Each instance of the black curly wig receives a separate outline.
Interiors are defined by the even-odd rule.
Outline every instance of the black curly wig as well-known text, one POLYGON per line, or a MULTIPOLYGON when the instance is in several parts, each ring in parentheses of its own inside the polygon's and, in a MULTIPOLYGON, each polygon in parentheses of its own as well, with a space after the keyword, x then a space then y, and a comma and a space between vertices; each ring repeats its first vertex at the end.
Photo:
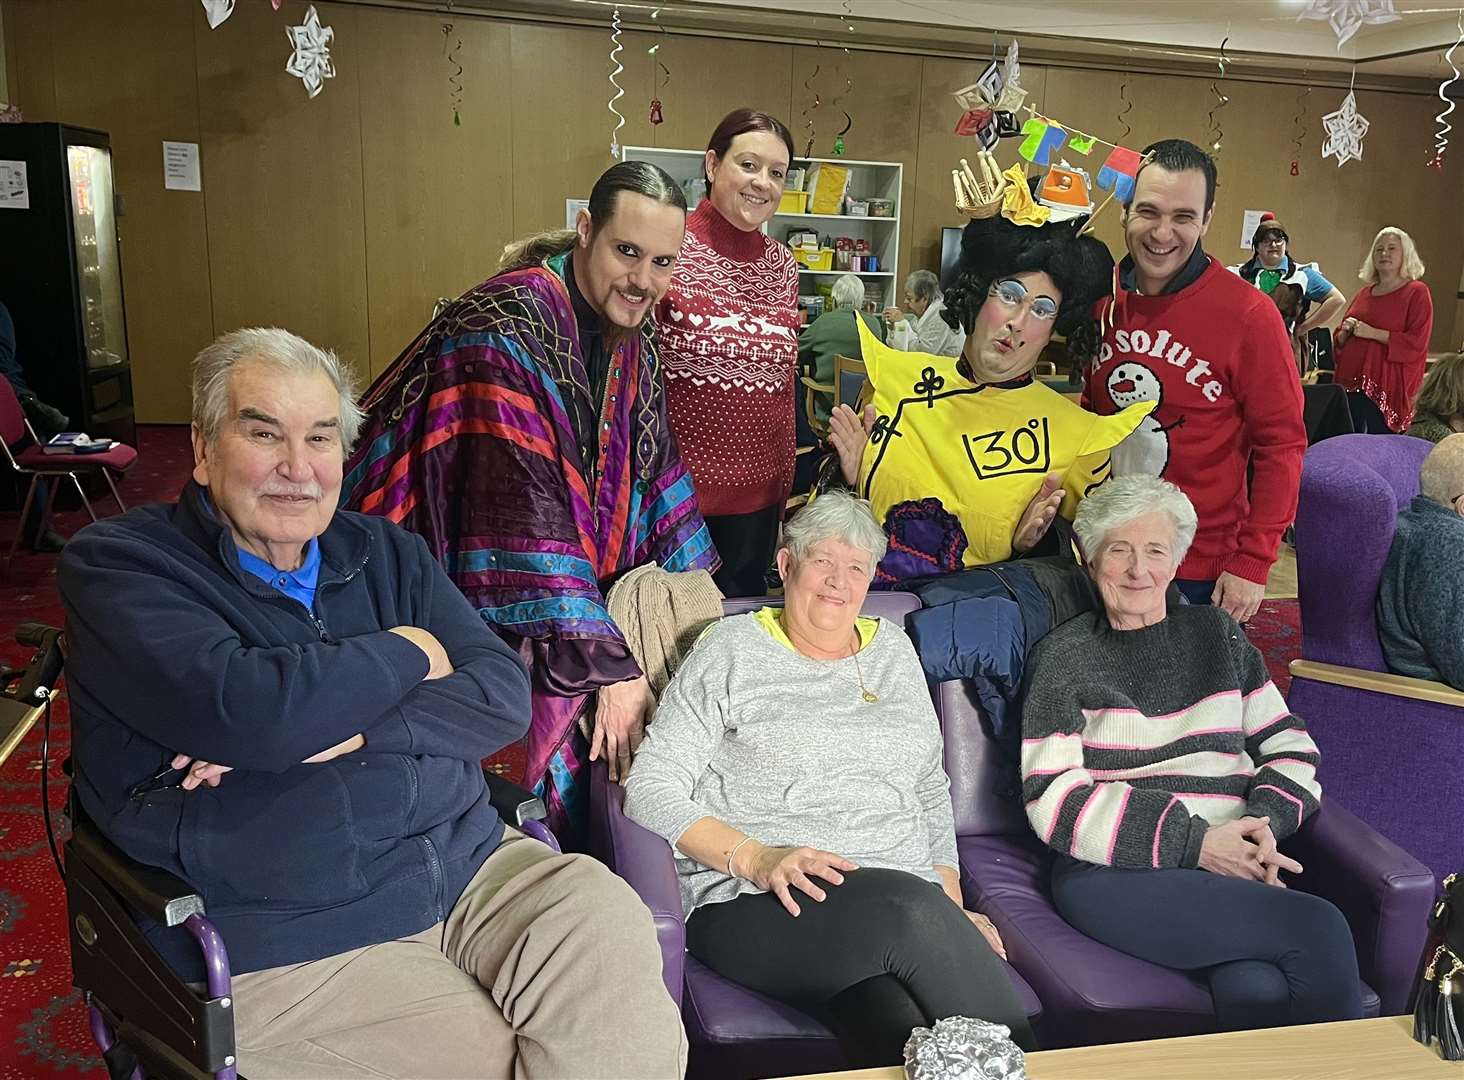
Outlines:
POLYGON ((1047 272, 1063 295, 1053 330, 1066 339, 1070 358, 1077 367, 1094 358, 1100 345, 1099 328, 1091 312, 1096 301, 1110 291, 1115 260, 1104 243, 1093 236, 1078 236, 1087 216, 1035 226, 1016 225, 999 214, 990 218, 972 220, 963 231, 961 253, 954 284, 945 291, 943 317, 949 326, 969 335, 993 282, 1020 273, 1038 271, 1047 272))

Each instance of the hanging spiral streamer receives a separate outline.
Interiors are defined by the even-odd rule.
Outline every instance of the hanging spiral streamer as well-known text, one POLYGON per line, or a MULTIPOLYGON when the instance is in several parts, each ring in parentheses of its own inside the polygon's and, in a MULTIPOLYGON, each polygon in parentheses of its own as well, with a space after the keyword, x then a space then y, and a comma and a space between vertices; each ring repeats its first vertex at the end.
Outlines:
POLYGON ((1464 41, 1464 9, 1461 9, 1456 21, 1457 39, 1444 54, 1444 59, 1452 69, 1451 77, 1441 82, 1437 92, 1439 98, 1445 102, 1446 106, 1434 119, 1440 127, 1435 136, 1436 142, 1435 153, 1429 165, 1442 170, 1444 155, 1448 147, 1449 141, 1448 136, 1454 127, 1445 119, 1456 109, 1455 103, 1447 96, 1447 88, 1458 80, 1461 73, 1454 61, 1454 53, 1464 41))
POLYGON ((660 54, 661 50, 667 39, 667 32, 664 25, 658 21, 662 9, 658 7, 652 11, 650 18, 656 22, 659 35, 655 44, 648 49, 647 53, 655 59, 658 69, 653 75, 653 96, 650 104, 649 119, 652 125, 661 124, 664 120, 661 93, 670 82, 671 73, 660 54))
POLYGON ((806 90, 813 94, 813 106, 805 107, 801 114, 804 119, 804 126, 808 134, 804 157, 811 157, 816 136, 816 129, 813 114, 821 104, 821 98, 811 85, 813 81, 819 74, 820 66, 816 64, 814 72, 805 80, 804 85, 806 90))
POLYGON ((448 77, 454 126, 461 126, 460 112, 463 100, 463 86, 461 78, 464 69, 459 59, 462 43, 461 38, 454 33, 454 24, 450 22, 443 24, 445 58, 452 70, 448 77))
POLYGON ((1133 104, 1126 96, 1127 89, 1129 82, 1129 74, 1126 70, 1119 89, 1120 97, 1123 106, 1117 114, 1116 119, 1124 127, 1120 137, 1120 142, 1127 142, 1132 130, 1126 118, 1127 114, 1132 110, 1133 104))
POLYGON ((624 50, 620 40, 621 32, 621 16, 617 5, 613 11, 611 40, 613 45, 608 56, 615 69, 609 76, 609 81, 616 91, 607 104, 608 110, 617 117, 617 122, 612 131, 612 140, 610 146, 610 153, 613 158, 618 159, 620 151, 618 140, 618 132, 626 123, 625 118, 616 107, 616 102, 626 93, 616 80, 625 69, 619 61, 619 54, 624 50))
MULTIPOLYGON (((1216 114, 1227 105, 1230 98, 1220 91, 1216 82, 1212 80, 1209 89, 1216 99, 1207 116, 1207 135, 1211 143, 1211 151, 1217 155, 1221 150, 1223 142, 1223 127, 1216 114)), ((1228 59, 1225 51, 1228 40, 1228 36, 1222 40, 1218 62, 1220 78, 1224 80, 1228 59)))
POLYGON ((1302 152, 1307 131, 1306 117, 1308 113, 1309 97, 1312 90, 1309 81, 1309 68, 1304 70, 1303 77, 1308 83, 1297 95, 1297 111, 1293 119, 1295 134, 1293 140, 1295 158, 1299 160, 1302 152))

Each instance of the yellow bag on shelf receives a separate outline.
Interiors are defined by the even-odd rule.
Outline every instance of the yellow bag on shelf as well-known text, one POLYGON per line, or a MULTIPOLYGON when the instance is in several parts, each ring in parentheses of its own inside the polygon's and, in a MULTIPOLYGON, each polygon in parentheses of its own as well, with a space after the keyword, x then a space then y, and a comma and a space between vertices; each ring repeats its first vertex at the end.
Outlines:
POLYGON ((850 178, 849 167, 820 162, 811 168, 808 179, 808 189, 810 193, 808 213, 837 215, 842 213, 842 202, 847 190, 850 178))

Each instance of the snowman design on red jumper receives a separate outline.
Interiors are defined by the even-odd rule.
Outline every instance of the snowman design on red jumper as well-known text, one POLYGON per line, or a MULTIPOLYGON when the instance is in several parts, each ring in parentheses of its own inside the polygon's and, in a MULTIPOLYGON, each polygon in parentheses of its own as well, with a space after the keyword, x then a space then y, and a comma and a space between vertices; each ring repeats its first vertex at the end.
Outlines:
POLYGON ((1159 378, 1147 367, 1134 361, 1125 361, 1114 368, 1108 376, 1106 387, 1115 408, 1120 410, 1140 402, 1151 401, 1159 403, 1128 437, 1111 451, 1112 476, 1143 475, 1162 477, 1169 461, 1169 431, 1184 424, 1184 416, 1168 424, 1162 424, 1158 418, 1163 396, 1163 387, 1159 378))

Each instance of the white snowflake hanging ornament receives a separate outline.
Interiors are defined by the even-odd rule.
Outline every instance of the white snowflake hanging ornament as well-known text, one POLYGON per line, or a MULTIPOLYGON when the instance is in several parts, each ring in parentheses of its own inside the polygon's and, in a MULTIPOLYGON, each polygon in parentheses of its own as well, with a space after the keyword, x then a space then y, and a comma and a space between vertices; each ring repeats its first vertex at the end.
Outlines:
POLYGON ((215 29, 230 17, 235 7, 235 0, 201 0, 210 29, 215 29))
POLYGON ((1364 24, 1377 25, 1400 20, 1401 16, 1395 11, 1394 0, 1310 0, 1297 19, 1326 20, 1338 39, 1337 45, 1338 51, 1364 24))
POLYGON ((286 28, 287 36, 295 51, 284 68, 288 73, 301 79, 310 99, 316 97, 323 88, 323 80, 336 77, 329 50, 333 35, 332 27, 321 25, 313 3, 307 10, 303 25, 286 28))
POLYGON ((1349 160, 1363 160, 1363 140, 1369 128, 1369 121, 1356 110, 1355 93, 1350 91, 1338 110, 1323 117, 1322 122, 1327 135, 1320 153, 1323 159, 1335 156, 1339 168, 1349 160))

